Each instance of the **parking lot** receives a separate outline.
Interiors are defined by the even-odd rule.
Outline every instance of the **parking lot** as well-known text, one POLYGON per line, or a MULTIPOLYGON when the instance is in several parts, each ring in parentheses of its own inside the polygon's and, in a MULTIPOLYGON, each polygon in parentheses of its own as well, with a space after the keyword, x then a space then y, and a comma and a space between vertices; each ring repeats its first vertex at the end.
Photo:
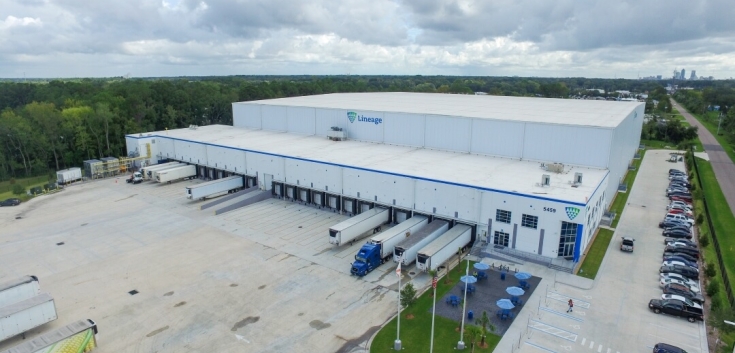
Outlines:
MULTIPOLYGON (((395 312, 396 300, 394 266, 388 263, 362 279, 349 276, 349 266, 362 242, 334 249, 328 242, 328 228, 348 217, 272 198, 216 217, 211 210, 200 210, 201 201, 191 201, 184 197, 184 186, 199 181, 188 181, 167 185, 148 183, 130 186, 121 178, 96 181, 69 187, 58 194, 40 197, 16 207, 0 207, 0 282, 24 275, 37 275, 40 280, 41 290, 54 296, 59 319, 29 333, 28 337, 60 327, 78 319, 94 319, 98 325, 99 352, 198 352, 206 351, 279 352, 322 352, 347 351, 366 341, 373 332, 395 312)), ((0 343, 0 351, 20 342, 19 337, 0 343)))
POLYGON ((668 168, 684 169, 683 162, 667 163, 668 151, 647 151, 624 211, 600 269, 594 282, 587 282, 561 274, 554 274, 543 268, 528 264, 523 265, 523 269, 544 277, 540 290, 536 292, 495 351, 510 350, 520 346, 519 352, 586 352, 609 353, 641 352, 650 351, 657 342, 664 342, 678 346, 692 353, 708 353, 704 322, 690 323, 682 318, 665 315, 656 315, 646 307, 650 299, 661 297, 662 291, 659 287, 659 268, 662 262, 663 238, 657 225, 666 212, 667 199, 664 192, 668 183, 668 168), (634 253, 621 252, 619 248, 621 236, 636 238, 634 253), (574 311, 568 315, 566 301, 571 298, 575 301, 574 311))

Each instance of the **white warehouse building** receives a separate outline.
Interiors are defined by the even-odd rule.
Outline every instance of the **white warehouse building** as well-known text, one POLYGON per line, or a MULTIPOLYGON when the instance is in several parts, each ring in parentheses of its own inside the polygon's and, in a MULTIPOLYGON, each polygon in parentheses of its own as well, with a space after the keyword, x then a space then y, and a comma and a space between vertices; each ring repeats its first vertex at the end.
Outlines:
POLYGON ((197 165, 200 177, 215 178, 236 174, 245 176, 250 184, 273 192, 276 196, 352 214, 374 206, 391 207, 395 221, 416 213, 473 226, 476 235, 497 246, 551 259, 562 258, 577 262, 590 241, 638 149, 644 111, 644 103, 486 96, 409 93, 345 93, 233 103, 233 126, 214 125, 130 135, 126 136, 128 150, 142 152, 150 144, 153 160, 176 160, 197 165))

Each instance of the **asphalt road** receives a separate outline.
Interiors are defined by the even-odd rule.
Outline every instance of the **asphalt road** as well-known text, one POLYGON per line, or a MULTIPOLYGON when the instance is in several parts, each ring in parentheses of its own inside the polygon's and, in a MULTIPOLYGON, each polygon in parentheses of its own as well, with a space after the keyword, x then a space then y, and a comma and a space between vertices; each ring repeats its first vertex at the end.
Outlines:
POLYGON ((695 118, 682 106, 672 99, 673 106, 680 112, 691 125, 698 127, 698 134, 699 138, 702 143, 704 148, 708 155, 716 177, 730 208, 731 212, 735 211, 735 165, 726 153, 723 148, 711 133, 695 118))

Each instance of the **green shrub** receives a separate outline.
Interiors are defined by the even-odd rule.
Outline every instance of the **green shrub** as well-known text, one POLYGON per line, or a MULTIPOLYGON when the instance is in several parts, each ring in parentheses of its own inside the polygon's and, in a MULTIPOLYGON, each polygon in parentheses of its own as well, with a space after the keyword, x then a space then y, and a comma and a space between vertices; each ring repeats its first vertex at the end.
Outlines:
POLYGON ((401 305, 405 308, 406 308, 412 305, 416 300, 416 291, 412 283, 409 282, 409 283, 405 285, 403 289, 400 292, 401 301, 401 305))
POLYGON ((716 311, 722 308, 722 301, 719 296, 714 296, 716 297, 711 297, 711 309, 712 311, 716 311))
POLYGON ((707 234, 701 234, 699 237, 699 243, 702 248, 707 247, 709 244, 709 238, 705 235, 707 234))
POLYGON ((697 225, 701 225, 703 223, 704 219, 703 215, 701 212, 696 218, 696 223, 697 225))
POLYGON ((19 184, 13 184, 12 189, 13 194, 16 195, 20 195, 25 193, 26 191, 25 187, 19 184))
POLYGON ((715 276, 716 274, 716 268, 714 263, 709 262, 706 265, 705 273, 707 277, 711 278, 715 276))
POLYGON ((713 297, 718 293, 720 289, 720 285, 718 281, 716 280, 711 280, 707 286, 706 288, 706 292, 708 296, 713 297))

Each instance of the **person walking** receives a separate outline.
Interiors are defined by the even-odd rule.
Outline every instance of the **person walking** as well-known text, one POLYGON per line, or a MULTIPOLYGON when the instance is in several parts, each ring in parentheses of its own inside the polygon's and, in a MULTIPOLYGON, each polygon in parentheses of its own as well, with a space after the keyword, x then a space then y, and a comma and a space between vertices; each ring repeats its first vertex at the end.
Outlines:
POLYGON ((568 308, 567 313, 572 312, 573 312, 573 300, 571 299, 569 299, 568 304, 568 308))

